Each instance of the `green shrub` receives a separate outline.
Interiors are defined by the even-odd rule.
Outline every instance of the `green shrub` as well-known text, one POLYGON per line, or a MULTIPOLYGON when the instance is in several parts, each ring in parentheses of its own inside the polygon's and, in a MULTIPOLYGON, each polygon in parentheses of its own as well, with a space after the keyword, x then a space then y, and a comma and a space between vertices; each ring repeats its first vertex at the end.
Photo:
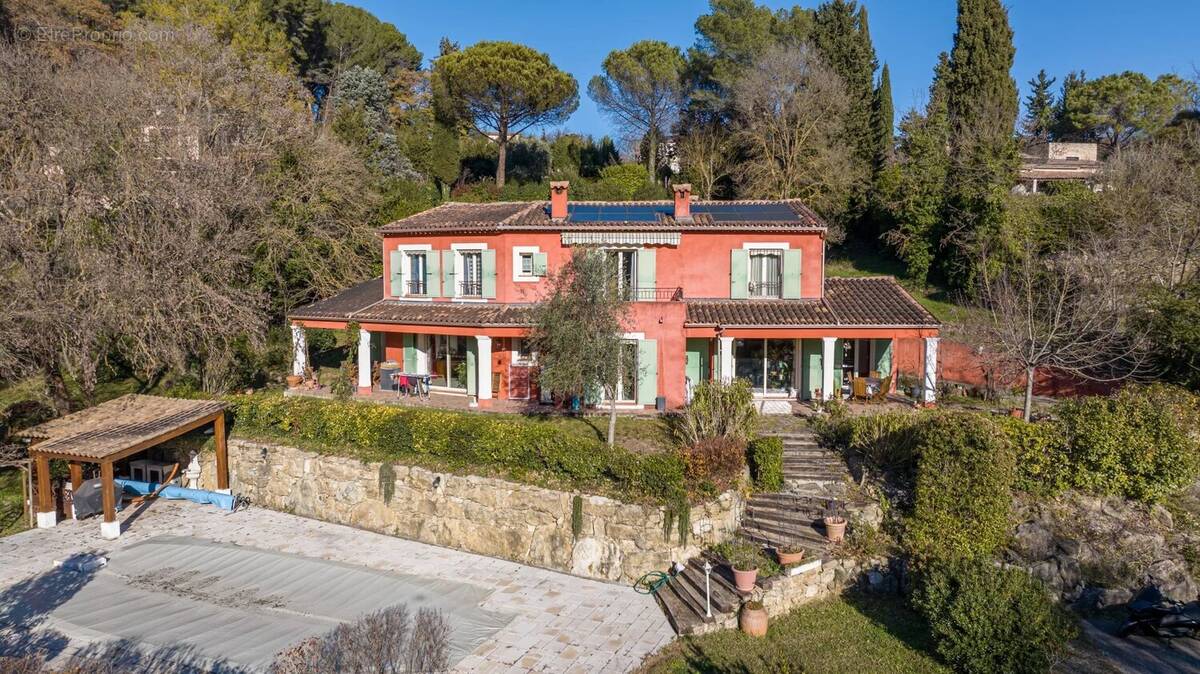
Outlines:
POLYGON ((843 431, 848 448, 861 455, 874 470, 881 472, 909 470, 916 462, 920 426, 930 415, 923 413, 896 411, 848 418, 840 423, 847 425, 847 431, 843 431))
POLYGON ((1024 491, 1043 496, 1051 496, 1061 492, 1070 486, 1071 467, 1066 435, 1061 424, 1054 421, 1027 422, 1022 419, 1001 416, 997 421, 1015 455, 1017 469, 1014 486, 1024 491))
POLYGON ((919 456, 912 512, 905 522, 903 540, 905 546, 918 562, 953 562, 987 557, 999 548, 1008 538, 1014 471, 1014 459, 1012 451, 996 424, 986 417, 966 412, 940 412, 931 415, 921 427, 916 451, 919 456))
POLYGON ((672 433, 682 446, 692 446, 705 439, 721 437, 747 442, 752 438, 757 419, 757 413, 754 406, 752 389, 748 380, 738 379, 728 384, 713 380, 702 382, 694 388, 691 402, 677 415, 671 418, 672 433))
POLYGON ((1179 388, 1159 384, 1148 386, 1128 386, 1109 397, 1086 397, 1060 402, 1055 408, 1056 415, 1062 420, 1068 439, 1072 486, 1091 493, 1119 495, 1148 502, 1158 502, 1192 482, 1196 478, 1200 453, 1196 432, 1200 425, 1200 398, 1179 388))
POLYGON ((770 492, 779 491, 783 486, 783 443, 782 438, 775 436, 766 436, 758 438, 751 442, 748 448, 748 459, 755 488, 760 491, 770 492))
POLYGON ((678 500, 685 496, 684 466, 679 457, 669 453, 639 454, 590 438, 520 418, 429 409, 415 409, 358 402, 259 394, 228 396, 237 434, 289 441, 317 452, 352 456, 365 461, 431 462, 456 470, 483 469, 498 471, 514 479, 548 478, 576 489, 594 489, 661 502, 678 500))
POLYGON ((912 601, 929 623, 938 654, 957 671, 975 674, 998 672, 1015 673, 1040 673, 1048 671, 1077 632, 1073 620, 1049 595, 1041 583, 1022 570, 1001 568, 984 560, 966 564, 929 569, 920 575, 912 601))

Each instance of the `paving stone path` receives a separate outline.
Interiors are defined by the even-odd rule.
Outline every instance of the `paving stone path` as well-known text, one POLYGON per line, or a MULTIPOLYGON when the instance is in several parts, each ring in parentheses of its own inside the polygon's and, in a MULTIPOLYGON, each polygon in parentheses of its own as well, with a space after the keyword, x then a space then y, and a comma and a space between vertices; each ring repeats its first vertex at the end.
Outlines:
POLYGON ((460 672, 620 672, 634 670, 645 657, 673 639, 673 631, 652 598, 637 594, 629 587, 611 584, 257 508, 226 514, 213 508, 185 502, 156 501, 135 517, 123 514, 125 532, 118 541, 102 540, 95 521, 61 523, 53 529, 33 530, 0 539, 0 601, 25 579, 51 570, 55 560, 88 550, 105 553, 159 535, 187 536, 348 563, 381 570, 471 583, 493 591, 479 607, 517 614, 517 618, 456 665, 460 672))

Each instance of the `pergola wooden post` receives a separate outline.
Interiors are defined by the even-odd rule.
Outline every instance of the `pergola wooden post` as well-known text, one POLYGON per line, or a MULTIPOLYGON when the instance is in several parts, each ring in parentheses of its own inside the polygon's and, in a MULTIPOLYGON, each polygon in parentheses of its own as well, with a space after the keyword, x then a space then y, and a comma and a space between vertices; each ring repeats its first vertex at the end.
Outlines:
POLYGON ((77 490, 82 482, 82 462, 95 463, 100 466, 103 518, 100 531, 105 538, 118 538, 121 524, 117 521, 114 463, 208 424, 213 424, 218 490, 229 492, 228 456, 224 404, 217 401, 176 399, 139 395, 128 395, 21 432, 20 436, 32 438, 38 443, 30 446, 29 454, 36 466, 38 485, 38 527, 53 527, 56 523, 55 503, 50 485, 49 463, 52 459, 68 461, 72 486, 77 490))

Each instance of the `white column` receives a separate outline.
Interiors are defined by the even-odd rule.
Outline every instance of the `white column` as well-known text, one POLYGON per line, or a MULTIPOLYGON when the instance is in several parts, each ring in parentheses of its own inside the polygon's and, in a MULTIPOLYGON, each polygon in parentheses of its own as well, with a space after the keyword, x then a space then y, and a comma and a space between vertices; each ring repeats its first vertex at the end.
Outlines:
POLYGON ((477 380, 477 400, 490 400, 492 396, 492 337, 479 335, 475 337, 477 345, 477 360, 476 364, 477 380))
MULTIPOLYGON (((834 359, 835 353, 836 337, 822 337, 822 395, 824 400, 831 400, 834 394, 835 380, 835 364, 834 359)), ((840 385, 839 381, 836 385, 840 385)))
POLYGON ((360 393, 370 393, 372 382, 371 343, 371 332, 360 328, 358 351, 358 388, 360 393))
POLYGON ((733 381, 734 377, 733 341, 734 337, 719 337, 719 374, 721 382, 728 384, 733 381))
POLYGON ((939 337, 925 337, 924 342, 924 370, 922 390, 922 400, 926 403, 934 403, 936 398, 936 378, 939 337))
POLYGON ((293 361, 292 369, 293 375, 300 376, 304 376, 307 365, 307 356, 306 339, 304 327, 299 325, 293 324, 291 328, 292 335, 293 361))

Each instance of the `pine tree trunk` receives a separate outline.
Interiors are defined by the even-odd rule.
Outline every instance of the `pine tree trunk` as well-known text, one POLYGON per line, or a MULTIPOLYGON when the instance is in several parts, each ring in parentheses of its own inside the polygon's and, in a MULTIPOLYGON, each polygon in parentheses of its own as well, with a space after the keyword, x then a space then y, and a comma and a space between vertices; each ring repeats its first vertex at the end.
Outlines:
POLYGON ((495 178, 497 188, 500 189, 504 187, 505 183, 505 171, 507 144, 507 139, 502 132, 499 138, 498 145, 498 161, 495 178))
POLYGON ((1024 401, 1024 420, 1027 422, 1031 421, 1033 391, 1036 368, 1032 367, 1027 367, 1026 372, 1026 381, 1024 401))
POLYGON ((647 165, 648 173, 648 182, 655 185, 657 180, 656 171, 657 147, 657 133, 652 129, 649 134, 647 165))

